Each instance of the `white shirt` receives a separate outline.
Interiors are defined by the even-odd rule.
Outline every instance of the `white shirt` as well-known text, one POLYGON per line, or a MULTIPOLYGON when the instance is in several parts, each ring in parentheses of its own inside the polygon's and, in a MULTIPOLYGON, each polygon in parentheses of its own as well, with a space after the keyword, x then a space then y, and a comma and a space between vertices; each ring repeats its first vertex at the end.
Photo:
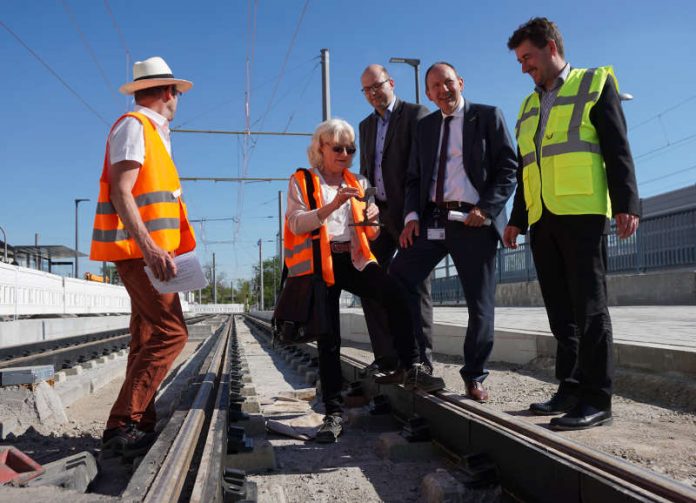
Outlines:
POLYGON ((396 100, 396 96, 394 96, 391 102, 385 111, 383 118, 375 111, 377 126, 375 142, 375 150, 374 163, 375 169, 374 174, 375 186, 377 190, 376 197, 381 201, 386 201, 387 197, 383 179, 382 164, 386 136, 396 100))
MULTIPOLYGON (((452 201, 465 202, 475 205, 479 200, 479 194, 472 184, 466 173, 466 168, 463 157, 463 140, 464 100, 462 98, 452 115, 454 119, 450 120, 447 153, 447 161, 445 173, 444 192, 444 201, 452 201)), ((439 147, 428 200, 434 202, 436 197, 436 187, 439 162, 439 155, 440 149, 439 147)), ((438 147, 441 143, 444 130, 444 118, 448 116, 442 113, 443 120, 441 126, 438 147)))
MULTIPOLYGON (((145 151, 145 145, 142 122, 132 117, 126 117, 118 123, 111 133, 108 139, 109 149, 109 161, 111 165, 124 160, 135 161, 142 165, 144 163, 145 151)), ((146 107, 136 105, 133 111, 144 114, 154 122, 158 133, 168 153, 171 157, 171 147, 169 126, 169 122, 165 117, 154 111, 146 107)))
MULTIPOLYGON (((371 260, 365 259, 360 251, 360 244, 354 227, 347 226, 353 222, 352 211, 349 200, 337 210, 332 213, 324 222, 318 218, 318 209, 310 210, 306 205, 303 199, 302 192, 294 177, 292 177, 288 188, 287 207, 286 212, 287 224, 291 232, 297 235, 310 232, 326 223, 330 241, 351 241, 351 260, 356 269, 362 271, 371 260)), ((311 172, 319 175, 321 184, 321 192, 324 204, 330 203, 335 196, 336 190, 328 186, 318 169, 312 168, 311 172)), ((364 190, 370 185, 366 178, 359 174, 354 175, 364 190)))
MULTIPOLYGON (((464 100, 462 98, 451 116, 454 118, 450 121, 447 151, 448 158, 445 170, 444 193, 443 201, 449 201, 466 202, 474 205, 478 204, 480 196, 467 175, 463 155, 463 140, 464 100)), ((440 146, 444 129, 444 118, 448 116, 442 112, 443 121, 441 125, 438 143, 438 147, 429 194, 429 201, 435 202, 439 159, 440 146)), ((410 212, 405 219, 405 223, 414 220, 418 220, 417 212, 410 212)))

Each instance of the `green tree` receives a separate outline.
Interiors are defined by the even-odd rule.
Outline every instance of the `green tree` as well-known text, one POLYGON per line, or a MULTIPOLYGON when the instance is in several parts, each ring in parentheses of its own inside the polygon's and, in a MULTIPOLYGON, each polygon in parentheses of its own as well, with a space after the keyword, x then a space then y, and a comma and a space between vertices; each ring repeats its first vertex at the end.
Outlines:
MULTIPOLYGON (((278 256, 263 261, 264 304, 264 308, 268 310, 272 309, 275 303, 277 290, 279 289, 282 270, 278 256)), ((258 294, 260 285, 259 267, 254 265, 254 277, 251 285, 254 293, 254 297, 251 302, 253 304, 258 304, 259 298, 258 294)))

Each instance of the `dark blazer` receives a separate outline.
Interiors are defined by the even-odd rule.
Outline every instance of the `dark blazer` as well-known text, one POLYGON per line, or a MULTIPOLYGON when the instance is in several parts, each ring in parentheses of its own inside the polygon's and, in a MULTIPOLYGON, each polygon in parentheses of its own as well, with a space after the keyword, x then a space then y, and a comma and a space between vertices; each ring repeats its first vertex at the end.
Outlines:
MULTIPOLYGON (((514 191, 517 166, 517 157, 501 111, 495 107, 464 101, 463 134, 463 150, 464 166, 468 177, 481 198, 476 205, 490 217, 499 236, 501 236, 507 221, 505 204, 514 191)), ((406 185, 406 197, 404 216, 413 211, 417 212, 421 220, 427 205, 439 147, 439 139, 442 120, 442 112, 438 110, 418 122, 406 185)))
MULTIPOLYGON (((612 78, 609 77, 596 104, 590 112, 590 120, 597 130, 601 150, 605 164, 608 188, 613 214, 624 213, 640 215, 640 205, 633 161, 627 137, 627 127, 619 96, 612 78)), ((515 196, 509 224, 519 228, 525 233, 528 227, 528 217, 525 204, 522 174, 521 166, 517 175, 518 187, 515 196)), ((597 220, 597 215, 573 215, 567 217, 575 222, 582 223, 583 217, 591 221, 597 220)), ((604 231, 608 232, 608 224, 604 231)))
MULTIPOLYGON (((413 137, 417 121, 428 114, 428 109, 423 106, 402 101, 397 98, 390 119, 385 139, 382 163, 382 171, 388 206, 387 215, 381 217, 388 227, 394 227, 389 231, 397 233, 397 238, 403 227, 403 211, 405 195, 405 184, 413 137)), ((374 112, 359 123, 360 173, 368 179, 371 185, 375 186, 374 173, 375 168, 374 161, 377 126, 377 118, 374 112)))

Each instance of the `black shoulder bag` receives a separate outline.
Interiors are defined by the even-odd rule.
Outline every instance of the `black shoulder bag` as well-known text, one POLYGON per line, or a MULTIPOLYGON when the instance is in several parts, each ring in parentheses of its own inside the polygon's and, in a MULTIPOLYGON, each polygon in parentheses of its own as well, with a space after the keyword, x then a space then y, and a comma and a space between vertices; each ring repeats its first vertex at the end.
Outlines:
MULTIPOLYGON (((312 233, 313 260, 314 268, 313 274, 300 276, 287 277, 287 266, 283 271, 284 285, 281 285, 281 291, 274 312, 272 321, 273 329, 273 340, 275 344, 284 345, 292 345, 316 341, 320 335, 327 333, 331 330, 327 302, 327 287, 322 277, 322 265, 320 245, 320 229, 315 229, 312 233)), ((308 170, 302 168, 297 171, 303 171, 308 189, 310 209, 317 209, 314 193, 321 189, 314 186, 313 178, 308 170)))

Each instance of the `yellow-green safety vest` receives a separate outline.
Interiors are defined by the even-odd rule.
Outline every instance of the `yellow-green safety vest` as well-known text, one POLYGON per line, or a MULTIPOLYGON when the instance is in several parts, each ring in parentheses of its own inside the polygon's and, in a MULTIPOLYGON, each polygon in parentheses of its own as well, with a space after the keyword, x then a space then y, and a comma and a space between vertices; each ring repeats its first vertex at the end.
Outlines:
POLYGON ((606 172, 596 129, 590 120, 590 112, 598 101, 607 79, 611 75, 616 84, 612 67, 606 66, 590 69, 571 69, 567 78, 560 88, 555 101, 550 111, 539 153, 536 147, 535 138, 540 118, 540 100, 538 92, 533 92, 523 102, 516 125, 516 135, 521 158, 525 202, 529 226, 538 221, 542 213, 542 202, 553 214, 566 215, 597 214, 611 216, 611 206, 607 186, 606 172))

